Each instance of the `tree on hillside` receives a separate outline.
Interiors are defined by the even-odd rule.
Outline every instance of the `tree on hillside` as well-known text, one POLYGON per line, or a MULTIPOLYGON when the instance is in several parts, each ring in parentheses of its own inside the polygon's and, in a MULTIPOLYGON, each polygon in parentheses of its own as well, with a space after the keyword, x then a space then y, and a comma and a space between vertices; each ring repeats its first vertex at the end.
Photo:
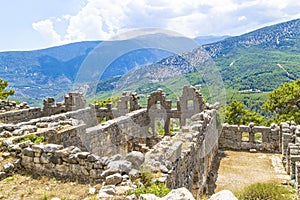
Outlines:
POLYGON ((278 88, 269 93, 267 101, 264 104, 264 109, 271 112, 275 114, 276 117, 275 117, 274 121, 278 123, 280 122, 293 120, 298 123, 300 123, 300 79, 295 80, 297 81, 292 81, 288 83, 283 84, 278 88))
POLYGON ((251 112, 250 110, 244 108, 244 104, 243 103, 239 101, 233 100, 230 105, 226 106, 225 117, 225 122, 231 124, 235 124, 239 125, 243 124, 246 125, 250 123, 250 122, 254 122, 257 125, 261 125, 264 121, 264 117, 255 112, 251 112))
POLYGON ((0 99, 7 99, 8 97, 9 96, 14 94, 14 90, 5 90, 5 89, 8 85, 8 81, 4 80, 3 81, 0 77, 0 99))

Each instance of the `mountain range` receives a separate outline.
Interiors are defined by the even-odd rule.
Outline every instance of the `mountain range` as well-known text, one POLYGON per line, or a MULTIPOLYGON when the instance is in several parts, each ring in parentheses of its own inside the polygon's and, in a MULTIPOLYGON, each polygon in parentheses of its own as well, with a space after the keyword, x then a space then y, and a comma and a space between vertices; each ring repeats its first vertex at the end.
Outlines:
MULTIPOLYGON (((246 105, 253 100, 253 96, 265 98, 267 93, 283 83, 300 78, 300 19, 294 20, 262 28, 240 36, 230 37, 226 36, 216 37, 199 37, 194 40, 201 45, 198 49, 179 55, 174 55, 158 50, 137 51, 120 58, 102 76, 97 88, 98 93, 112 90, 127 77, 135 77, 139 75, 142 79, 134 81, 125 87, 145 93, 160 86, 170 86, 176 80, 181 80, 183 76, 188 77, 191 84, 200 85, 205 83, 191 63, 199 58, 199 52, 206 52, 214 66, 218 69, 228 94, 228 101, 238 95, 246 105), (149 81, 145 84, 145 78, 149 81)), ((16 96, 31 103, 49 96, 60 96, 68 90, 71 90, 79 67, 92 50, 99 45, 101 41, 83 42, 40 50, 24 52, 0 52, 0 64, 1 78, 9 81, 11 87, 16 90, 16 96)))

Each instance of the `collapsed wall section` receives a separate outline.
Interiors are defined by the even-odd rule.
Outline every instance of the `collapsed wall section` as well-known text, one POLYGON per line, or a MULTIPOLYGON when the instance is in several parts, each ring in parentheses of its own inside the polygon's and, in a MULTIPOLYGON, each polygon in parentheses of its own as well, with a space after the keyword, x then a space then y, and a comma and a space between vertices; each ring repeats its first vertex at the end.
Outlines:
POLYGON ((244 150, 255 149, 260 151, 271 152, 281 152, 281 136, 280 127, 273 125, 269 127, 259 126, 255 126, 251 122, 249 126, 241 125, 240 126, 236 125, 232 125, 224 124, 222 129, 222 133, 219 140, 219 144, 221 148, 227 148, 235 150, 244 150))
POLYGON ((162 141, 155 145, 150 151, 146 153, 144 166, 149 168, 153 171, 162 173, 161 178, 167 185, 168 187, 173 188, 185 187, 196 192, 197 196, 199 196, 207 190, 207 180, 212 167, 212 162, 218 151, 218 142, 219 132, 217 128, 216 110, 206 110, 192 117, 192 123, 188 126, 183 128, 181 133, 177 133, 174 137, 164 137, 162 141))

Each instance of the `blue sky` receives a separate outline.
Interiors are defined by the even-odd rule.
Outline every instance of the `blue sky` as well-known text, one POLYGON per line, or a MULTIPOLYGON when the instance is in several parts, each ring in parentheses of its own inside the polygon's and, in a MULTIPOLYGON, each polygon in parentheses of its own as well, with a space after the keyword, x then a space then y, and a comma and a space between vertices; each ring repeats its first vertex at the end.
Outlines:
POLYGON ((36 49, 59 45, 74 42, 88 40, 105 40, 117 35, 133 29, 150 28, 161 28, 175 31, 188 37, 194 37, 204 35, 239 35, 264 26, 293 19, 300 18, 300 0, 292 0, 205 0, 124 0, 12 0, 6 1, 2 0, 0 8, 0 23, 1 27, 0 38, 0 51, 15 50, 27 50, 36 49))

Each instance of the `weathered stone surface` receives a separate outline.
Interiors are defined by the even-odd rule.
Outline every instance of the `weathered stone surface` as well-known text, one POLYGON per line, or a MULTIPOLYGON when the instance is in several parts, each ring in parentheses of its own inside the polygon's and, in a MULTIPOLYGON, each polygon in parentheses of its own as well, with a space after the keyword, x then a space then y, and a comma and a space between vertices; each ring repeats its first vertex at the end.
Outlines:
POLYGON ((23 148, 23 152, 25 156, 34 157, 34 153, 32 149, 33 148, 28 147, 24 149, 23 148))
POLYGON ((133 180, 135 180, 140 177, 140 175, 139 171, 135 169, 131 169, 129 173, 130 178, 133 180))
POLYGON ((120 173, 117 173, 106 177, 105 181, 106 183, 106 185, 116 185, 122 182, 123 178, 120 173))
POLYGON ((100 190, 97 196, 99 199, 106 198, 112 198, 116 193, 115 186, 113 185, 106 185, 108 186, 103 186, 100 190))
POLYGON ((128 174, 132 168, 132 166, 131 162, 124 160, 119 160, 117 161, 113 161, 108 164, 108 169, 106 170, 102 173, 102 177, 104 177, 117 173, 126 173, 128 174))
POLYGON ((93 154, 91 154, 87 156, 87 161, 90 162, 94 162, 100 160, 100 157, 93 154))
POLYGON ((7 131, 3 131, 0 133, 0 137, 3 138, 7 138, 12 137, 13 134, 11 132, 7 131))
POLYGON ((12 172, 13 171, 15 166, 11 163, 8 163, 3 166, 3 171, 6 172, 12 172))
POLYGON ((208 199, 210 200, 238 200, 231 191, 227 190, 223 190, 213 195, 208 199))
POLYGON ((89 152, 80 152, 75 155, 80 159, 86 159, 88 155, 92 154, 89 152))
POLYGON ((141 194, 139 198, 139 200, 159 200, 160 198, 153 194, 141 194))
POLYGON ((55 151, 63 149, 63 146, 62 145, 52 144, 47 144, 45 145, 43 150, 45 151, 43 152, 50 153, 54 153, 55 151))
POLYGON ((90 187, 88 191, 88 194, 93 195, 96 193, 96 188, 92 187, 90 187))
POLYGON ((126 160, 132 163, 132 167, 136 169, 139 169, 142 164, 143 162, 144 164, 145 158, 145 157, 143 153, 137 151, 133 151, 129 153, 126 156, 125 160, 126 160))
POLYGON ((174 189, 169 192, 166 196, 161 198, 161 200, 194 200, 194 198, 190 191, 187 189, 183 187, 183 188, 174 189))

